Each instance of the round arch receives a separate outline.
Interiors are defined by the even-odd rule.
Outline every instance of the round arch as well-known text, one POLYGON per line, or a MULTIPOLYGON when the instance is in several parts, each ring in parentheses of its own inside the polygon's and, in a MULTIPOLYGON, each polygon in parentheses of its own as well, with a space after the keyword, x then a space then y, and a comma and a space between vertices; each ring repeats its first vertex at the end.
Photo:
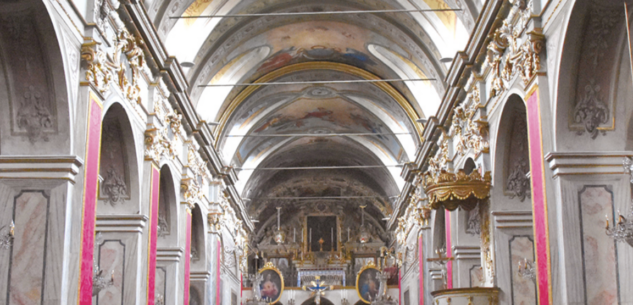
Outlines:
MULTIPOLYGON (((332 62, 306 62, 286 66, 269 73, 252 82, 255 84, 260 83, 267 83, 288 74, 293 73, 311 70, 326 70, 342 72, 368 80, 380 80, 379 77, 367 71, 357 67, 345 64, 332 62)), ((232 100, 228 103, 225 101, 226 106, 219 117, 219 125, 213 134, 217 139, 223 132, 226 124, 235 110, 252 94, 261 86, 249 86, 243 90, 232 100)), ((385 82, 377 82, 373 84, 394 99, 404 110, 410 119, 420 137, 422 133, 422 127, 415 121, 421 117, 415 110, 408 100, 403 96, 392 86, 385 82)))
MULTIPOLYGON (((301 305, 316 305, 315 301, 315 297, 312 297, 302 303, 301 305)), ((334 303, 333 303, 329 300, 327 298, 321 297, 321 305, 334 305, 334 303)), ((363 304, 365 304, 364 302, 363 304)))
POLYGON ((164 164, 160 169, 159 198, 159 203, 157 239, 158 247, 165 247, 178 246, 181 241, 179 237, 180 228, 179 223, 180 210, 178 200, 176 179, 174 179, 173 171, 168 164, 164 164))
POLYGON ((99 203, 96 208, 99 214, 133 214, 140 209, 140 176, 135 141, 132 126, 127 112, 121 103, 113 102, 105 111, 102 122, 101 147, 99 173, 103 180, 99 185, 99 203))

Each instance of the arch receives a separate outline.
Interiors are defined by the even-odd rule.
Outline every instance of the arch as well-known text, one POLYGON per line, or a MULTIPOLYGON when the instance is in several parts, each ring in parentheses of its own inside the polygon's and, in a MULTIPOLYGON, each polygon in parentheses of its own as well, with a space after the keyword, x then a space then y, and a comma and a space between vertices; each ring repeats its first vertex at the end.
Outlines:
MULTIPOLYGON (((367 71, 354 66, 340 63, 330 62, 305 62, 286 66, 269 73, 254 81, 253 84, 270 82, 276 79, 291 73, 313 70, 328 70, 342 72, 368 80, 377 80, 381 78, 367 71)), ((249 86, 243 90, 232 100, 227 105, 225 100, 226 107, 218 113, 219 121, 220 125, 216 129, 214 134, 217 139, 224 131, 225 126, 232 114, 239 106, 243 102, 260 87, 258 86, 249 86)), ((392 86, 385 82, 378 82, 373 84, 393 98, 405 111, 409 117, 419 136, 421 136, 421 126, 415 122, 420 117, 408 100, 403 96, 392 86)), ((204 112, 200 104, 196 107, 199 112, 204 112)))
POLYGON ((137 153, 131 124, 126 111, 120 103, 114 103, 107 110, 103 118, 102 127, 100 162, 100 176, 102 180, 99 186, 99 203, 97 208, 98 214, 133 214, 140 210, 140 178, 137 160, 137 153))
POLYGON ((198 290, 197 288, 190 284, 189 291, 190 300, 188 305, 200 305, 204 304, 202 302, 201 294, 198 290))
POLYGON ((178 246, 179 242, 179 207, 177 189, 177 185, 174 178, 173 173, 169 165, 165 164, 160 168, 159 199, 159 203, 157 239, 157 243, 158 247, 163 247, 178 246))
MULTIPOLYGON (((302 303, 301 305, 316 305, 315 301, 315 297, 312 297, 302 303)), ((334 305, 334 303, 333 303, 329 300, 327 298, 321 297, 321 301, 320 304, 323 305, 334 305)), ((361 303, 361 304, 365 305, 365 303, 362 303, 362 300, 361 303)))
POLYGON ((432 247, 431 251, 434 253, 436 249, 446 248, 446 239, 445 214, 445 210, 434 210, 432 220, 433 218, 432 230, 431 235, 432 233, 432 239, 431 243, 432 247))
POLYGON ((0 155, 67 155, 72 154, 74 135, 71 131, 72 120, 70 115, 76 98, 69 88, 77 85, 69 80, 71 65, 76 65, 72 68, 78 73, 78 49, 68 50, 67 54, 62 51, 65 40, 71 39, 49 17, 54 14, 43 2, 33 1, 20 1, 19 3, 0 6, 0 25, 3 29, 0 34, 0 107, 5 110, 0 113, 0 155), (72 54, 76 61, 71 63, 69 58, 72 54))
MULTIPOLYGON (((502 109, 501 116, 496 127, 496 135, 495 135, 493 160, 493 183, 496 187, 492 189, 491 203, 494 209, 501 208, 499 198, 503 198, 503 205, 514 204, 521 204, 524 200, 530 196, 530 180, 526 176, 530 171, 528 134, 527 133, 527 122, 526 105, 523 99, 517 94, 512 94, 506 99, 502 109)), ((517 207, 521 208, 531 208, 531 204, 525 204, 517 207)))
POLYGON ((555 57, 560 59, 557 65, 557 76, 553 85, 556 90, 554 94, 556 102, 553 106, 554 122, 554 145, 556 151, 583 151, 585 145, 590 144, 597 151, 619 151, 629 147, 627 142, 620 140, 627 137, 627 129, 633 108, 626 97, 633 93, 624 18, 621 17, 623 11, 621 2, 608 0, 602 1, 578 0, 574 4, 562 26, 561 45, 555 57), (600 30, 600 35, 595 33, 599 18, 606 18, 617 21, 612 24, 603 26, 600 30), (596 49, 588 45, 596 43, 601 46, 596 49))
POLYGON ((196 203, 194 208, 192 211, 191 238, 191 270, 202 271, 206 271, 206 237, 204 225, 204 220, 200 206, 196 203))
POLYGON ((468 175, 474 170, 477 169, 477 166, 475 162, 472 158, 468 157, 466 160, 463 167, 464 172, 468 175))

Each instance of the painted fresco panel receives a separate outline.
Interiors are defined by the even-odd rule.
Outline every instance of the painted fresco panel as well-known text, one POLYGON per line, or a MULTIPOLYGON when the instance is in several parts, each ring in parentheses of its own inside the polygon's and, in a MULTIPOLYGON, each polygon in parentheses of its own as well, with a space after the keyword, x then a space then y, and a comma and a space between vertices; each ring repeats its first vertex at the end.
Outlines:
POLYGON ((111 276, 114 280, 112 285, 101 290, 96 298, 96 305, 115 304, 119 304, 123 305, 123 295, 122 293, 124 285, 125 267, 125 244, 118 240, 106 240, 100 245, 98 245, 98 264, 103 276, 107 279, 111 276))
POLYGON ((46 245, 49 199, 40 191, 22 192, 15 199, 14 206, 15 236, 11 253, 11 260, 9 274, 9 291, 7 295, 7 304, 18 304, 22 305, 41 304, 43 300, 46 245))
POLYGON ((534 281, 521 277, 518 272, 518 263, 524 259, 533 262, 534 260, 534 245, 532 237, 526 236, 513 236, 509 242, 510 254, 511 288, 511 292, 513 304, 520 305, 536 304, 536 289, 534 281))
POLYGON ((582 238, 582 247, 585 276, 585 284, 586 304, 593 305, 618 304, 618 283, 616 259, 615 244, 613 239, 606 237, 604 229, 606 224, 605 215, 610 215, 609 218, 613 219, 613 194, 608 187, 603 185, 597 186, 584 186, 579 192, 579 199, 581 214, 582 238))

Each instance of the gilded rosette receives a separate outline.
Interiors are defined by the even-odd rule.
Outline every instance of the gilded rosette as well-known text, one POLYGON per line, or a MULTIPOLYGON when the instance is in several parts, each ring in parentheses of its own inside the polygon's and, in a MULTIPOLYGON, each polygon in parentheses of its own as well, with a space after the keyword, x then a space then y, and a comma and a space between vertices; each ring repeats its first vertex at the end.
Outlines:
POLYGON ((444 208, 450 211, 457 209, 459 207, 466 210, 474 209, 479 201, 489 197, 491 182, 491 176, 490 172, 486 172, 483 177, 477 170, 473 171, 470 175, 466 175, 463 170, 459 170, 456 174, 447 172, 443 170, 436 177, 428 173, 425 175, 424 186, 428 198, 429 206, 433 209, 439 209, 444 208))

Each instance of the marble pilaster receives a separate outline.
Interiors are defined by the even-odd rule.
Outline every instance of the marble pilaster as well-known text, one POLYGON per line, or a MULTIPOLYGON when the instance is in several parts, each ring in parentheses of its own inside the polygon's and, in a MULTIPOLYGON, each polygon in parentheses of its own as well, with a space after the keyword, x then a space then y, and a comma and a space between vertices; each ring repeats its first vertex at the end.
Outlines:
POLYGON ((114 285, 102 290, 97 296, 93 296, 93 304, 119 304, 123 305, 134 304, 142 304, 144 292, 136 287, 141 283, 145 282, 146 277, 142 270, 147 257, 142 250, 144 241, 143 232, 148 220, 145 215, 98 215, 96 223, 97 242, 95 246, 95 261, 102 271, 104 276, 108 277, 113 273, 114 285))

